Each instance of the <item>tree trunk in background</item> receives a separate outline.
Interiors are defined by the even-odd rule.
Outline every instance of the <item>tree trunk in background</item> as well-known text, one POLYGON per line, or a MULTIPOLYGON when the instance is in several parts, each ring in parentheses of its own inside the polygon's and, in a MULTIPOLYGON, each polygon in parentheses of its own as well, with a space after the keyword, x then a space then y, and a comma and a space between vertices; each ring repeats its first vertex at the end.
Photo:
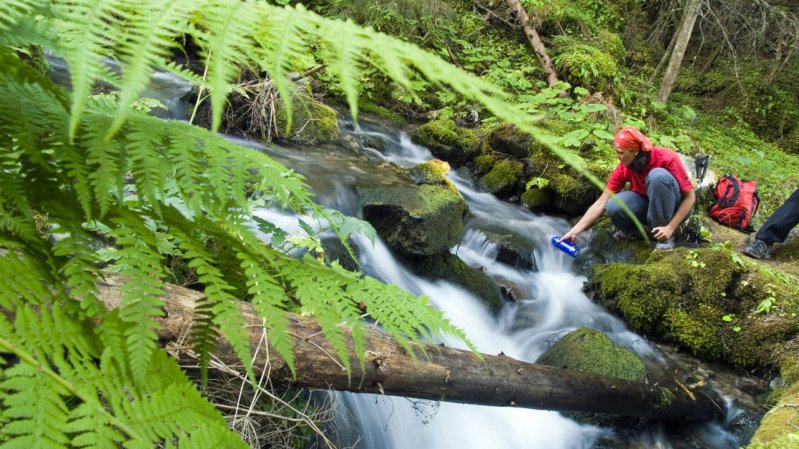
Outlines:
POLYGON ((508 0, 511 10, 511 14, 517 18, 518 22, 523 28, 525 34, 547 76, 548 87, 554 87, 559 80, 551 60, 543 43, 532 23, 525 9, 518 0, 508 0))
MULTIPOLYGON (((271 381, 278 384, 403 396, 425 399, 497 406, 510 406, 561 411, 581 411, 671 420, 711 420, 723 414, 719 406, 702 389, 691 392, 684 387, 671 384, 651 385, 527 363, 502 355, 483 355, 482 361, 472 352, 433 345, 423 345, 428 357, 417 351, 418 360, 413 360, 394 339, 375 329, 368 330, 365 355, 366 363, 362 370, 356 357, 351 357, 352 374, 350 378, 337 360, 333 358, 335 351, 323 337, 319 327, 313 320, 290 314, 297 377, 293 378, 285 363, 272 349, 256 351, 262 336, 262 323, 249 303, 242 302, 240 307, 248 324, 252 352, 258 354, 252 365, 258 373, 268 370, 271 381)), ((196 361, 185 350, 197 300, 202 293, 168 284, 165 297, 165 316, 160 319, 159 339, 171 353, 187 364, 195 365, 196 361)), ((104 281, 99 283, 100 297, 108 307, 115 307, 119 304, 121 278, 109 274, 104 281)), ((232 367, 241 367, 237 357, 229 345, 221 342, 213 354, 217 359, 232 367)))
POLYGON ((678 73, 697 17, 702 0, 688 0, 680 26, 674 38, 674 47, 669 62, 662 79, 657 97, 658 101, 663 102, 667 101, 672 89, 674 81, 678 73))

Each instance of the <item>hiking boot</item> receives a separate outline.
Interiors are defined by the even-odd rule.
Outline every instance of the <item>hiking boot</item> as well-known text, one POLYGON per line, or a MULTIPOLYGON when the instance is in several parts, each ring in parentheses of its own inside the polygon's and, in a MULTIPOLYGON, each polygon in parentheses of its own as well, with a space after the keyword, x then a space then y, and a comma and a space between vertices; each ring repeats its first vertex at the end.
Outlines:
POLYGON ((755 239, 752 243, 748 245, 743 249, 743 253, 746 255, 756 259, 770 259, 770 246, 761 240, 755 239))
POLYGON ((674 246, 674 237, 672 236, 667 239, 660 241, 657 242, 655 246, 655 250, 664 251, 669 251, 673 250, 674 246))

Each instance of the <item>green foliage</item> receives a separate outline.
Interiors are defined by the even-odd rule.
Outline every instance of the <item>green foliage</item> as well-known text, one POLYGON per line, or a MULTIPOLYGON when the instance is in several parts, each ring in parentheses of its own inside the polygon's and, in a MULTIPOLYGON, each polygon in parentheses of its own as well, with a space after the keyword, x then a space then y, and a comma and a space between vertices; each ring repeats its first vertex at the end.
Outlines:
POLYGON ((580 85, 586 88, 600 91, 610 89, 619 82, 619 68, 615 59, 608 53, 590 44, 566 35, 562 35, 554 37, 553 62, 557 70, 571 84, 580 85))
MULTIPOLYGON (((182 75, 210 92, 214 130, 219 126, 223 107, 241 66, 267 71, 284 100, 287 116, 292 118, 288 74, 311 55, 322 55, 356 114, 361 68, 372 66, 410 92, 418 82, 429 83, 476 104, 538 138, 552 153, 568 156, 554 138, 536 127, 534 117, 508 104, 497 86, 464 73, 412 45, 344 22, 324 19, 302 8, 232 0, 181 1, 152 4, 125 0, 69 1, 20 0, 0 10, 0 183, 0 274, 6 279, 0 288, 0 306, 14 322, 0 316, 0 353, 12 353, 18 360, 4 363, 0 372, 0 441, 11 447, 155 447, 242 447, 242 443, 158 343, 156 337, 171 260, 181 259, 203 287, 192 337, 204 371, 218 336, 229 342, 253 380, 248 334, 237 306, 240 297, 250 300, 263 320, 273 348, 290 364, 292 358, 285 311, 297 308, 318 320, 342 362, 355 352, 363 365, 365 323, 359 304, 415 357, 411 343, 451 335, 468 343, 463 332, 452 325, 424 299, 309 256, 297 260, 287 254, 293 244, 314 241, 290 239, 275 231, 271 242, 261 242, 253 231, 251 210, 267 204, 323 220, 328 219, 340 235, 360 227, 314 205, 301 177, 259 152, 238 146, 213 133, 181 122, 165 121, 143 114, 139 97, 155 68, 182 75), (43 44, 70 64, 71 92, 57 87, 7 49, 43 44), (170 62, 170 54, 187 35, 199 47, 208 67, 204 79, 170 62), (98 299, 97 277, 103 267, 125 274, 119 307, 109 312, 98 299), (115 95, 91 95, 98 80, 119 88, 115 95), (347 347, 339 326, 343 321, 353 329, 354 347, 347 347), (107 70, 103 57, 115 56, 123 69, 117 74, 107 70), (96 248, 100 239, 112 243, 110 248, 96 248), (42 216, 51 231, 41 231, 42 216)), ((276 227, 261 220, 259 227, 276 227)))
POLYGON ((445 42, 447 35, 456 19, 456 12, 450 2, 446 2, 431 0, 396 0, 392 1, 382 0, 329 0, 307 2, 313 9, 326 16, 352 20, 359 24, 422 46, 440 46, 445 42))

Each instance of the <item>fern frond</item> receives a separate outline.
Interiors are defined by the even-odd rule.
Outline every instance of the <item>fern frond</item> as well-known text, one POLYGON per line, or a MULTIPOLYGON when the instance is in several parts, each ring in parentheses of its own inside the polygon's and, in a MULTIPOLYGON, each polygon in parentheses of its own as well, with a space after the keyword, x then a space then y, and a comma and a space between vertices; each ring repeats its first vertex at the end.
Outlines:
MULTIPOLYGON (((189 266, 195 269, 198 275, 198 281, 205 286, 205 297, 201 302, 200 311, 211 316, 215 326, 229 342, 244 365, 250 379, 254 381, 255 377, 251 362, 251 353, 249 345, 249 335, 245 327, 245 322, 236 304, 238 300, 230 293, 236 289, 226 282, 222 273, 210 262, 214 258, 188 233, 177 231, 178 237, 178 245, 183 251, 183 256, 189 266)), ((209 338, 212 336, 206 323, 202 323, 198 342, 204 347, 195 347, 201 357, 201 361, 207 360, 208 350, 212 348, 209 338)))
POLYGON ((270 274, 266 272, 258 261, 249 254, 239 251, 237 256, 241 262, 241 266, 246 277, 247 292, 251 297, 251 302, 257 313, 264 321, 264 326, 268 333, 269 343, 280 355, 286 362, 293 374, 296 374, 292 346, 292 341, 288 333, 289 322, 285 314, 288 304, 288 297, 280 284, 270 274))
POLYGON ((63 57, 69 63, 72 88, 72 102, 68 132, 70 140, 75 137, 82 115, 88 103, 92 87, 97 79, 108 77, 102 75, 108 73, 102 58, 108 54, 112 44, 119 42, 119 30, 114 28, 114 24, 119 24, 118 19, 128 17, 130 12, 123 9, 126 5, 118 0, 90 0, 86 1, 53 2, 50 6, 57 20, 61 38, 63 57), (110 42, 110 38, 117 42, 110 42))
POLYGON ((360 32, 348 24, 341 22, 333 22, 328 29, 328 33, 324 34, 324 41, 330 48, 332 54, 328 68, 341 82, 341 87, 344 93, 352 115, 358 117, 358 91, 359 81, 365 59, 360 46, 355 44, 359 39, 360 32))
POLYGON ((0 239, 0 248, 6 252, 0 259, 0 276, 3 280, 0 284, 0 307, 10 311, 16 310, 18 306, 26 302, 32 304, 40 304, 45 302, 53 296, 41 279, 47 277, 45 272, 35 259, 22 250, 23 245, 0 239))
POLYGON ((225 100, 232 89, 231 83, 235 81, 239 71, 237 66, 230 61, 236 61, 241 64, 247 64, 248 60, 246 49, 251 48, 252 44, 249 37, 252 30, 256 29, 258 16, 252 3, 233 1, 215 1, 208 4, 203 10, 200 26, 197 30, 203 32, 203 36, 194 36, 206 45, 205 53, 212 108, 212 130, 217 130, 220 125, 225 100))
POLYGON ((152 132, 152 123, 148 121, 134 120, 129 122, 126 128, 127 153, 130 159, 132 172, 138 195, 146 201, 146 205, 151 207, 157 214, 161 213, 159 205, 165 188, 165 182, 171 177, 172 171, 165 153, 161 151, 163 144, 162 134, 152 132))
POLYGON ((13 26, 23 19, 32 15, 34 11, 42 7, 46 2, 42 0, 5 0, 0 6, 0 35, 3 35, 10 31, 13 26))
POLYGON ((60 270, 66 278, 66 285, 69 289, 71 297, 79 302, 82 309, 91 317, 97 316, 106 309, 96 296, 96 282, 100 273, 98 268, 99 262, 96 252, 92 250, 91 246, 94 242, 91 237, 74 229, 71 234, 61 239, 53 245, 54 255, 66 258, 60 270))
POLYGON ((120 316, 123 321, 132 325, 126 332, 126 342, 130 349, 130 364, 133 375, 139 380, 144 380, 151 356, 157 345, 157 335, 155 331, 159 326, 154 317, 162 316, 164 285, 162 280, 165 274, 161 262, 161 255, 154 249, 157 245, 154 234, 141 222, 137 222, 134 217, 128 216, 124 218, 118 217, 111 220, 118 227, 111 232, 120 248, 119 257, 115 264, 119 269, 120 274, 131 277, 121 288, 120 316))
POLYGON ((168 1, 149 2, 147 8, 139 8, 136 14, 128 15, 126 22, 126 39, 115 49, 124 68, 117 109, 114 119, 105 136, 106 140, 115 134, 123 124, 132 104, 149 83, 153 68, 162 64, 159 62, 169 58, 169 50, 175 46, 174 37, 180 35, 186 27, 186 23, 193 10, 203 8, 203 2, 196 0, 175 0, 168 1))
POLYGON ((269 8, 262 10, 268 18, 262 26, 262 31, 256 35, 256 40, 261 44, 262 52, 269 52, 262 55, 260 61, 261 66, 268 72, 283 101, 283 105, 286 111, 286 133, 290 131, 293 114, 293 106, 292 101, 293 87, 288 75, 294 68, 294 63, 306 47, 302 32, 310 25, 307 21, 303 21, 303 15, 294 12, 303 10, 290 8, 276 9, 269 8))
POLYGON ((63 399, 69 392, 47 376, 45 372, 27 364, 19 364, 5 371, 6 380, 0 384, 0 388, 12 392, 5 397, 3 405, 3 414, 10 422, 4 426, 0 432, 7 447, 32 448, 68 448, 69 439, 64 432, 68 418, 68 408, 63 399))
POLYGON ((93 191, 93 195, 99 206, 99 216, 103 217, 111 206, 120 201, 123 195, 122 181, 124 172, 119 164, 122 159, 121 150, 117 141, 106 141, 104 137, 107 129, 111 122, 110 118, 99 115, 95 115, 85 133, 81 134, 81 145, 86 148, 87 162, 90 167, 89 180, 93 191))

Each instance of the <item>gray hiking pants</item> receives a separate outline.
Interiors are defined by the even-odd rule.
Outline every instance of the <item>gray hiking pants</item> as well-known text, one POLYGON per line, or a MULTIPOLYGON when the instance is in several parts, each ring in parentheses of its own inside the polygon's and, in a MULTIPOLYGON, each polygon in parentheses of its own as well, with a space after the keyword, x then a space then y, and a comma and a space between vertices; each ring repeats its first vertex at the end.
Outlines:
MULTIPOLYGON (((647 193, 646 197, 631 191, 622 191, 616 195, 618 199, 625 203, 643 225, 647 225, 652 228, 666 225, 671 221, 680 203, 682 196, 677 182, 673 175, 664 168, 655 168, 647 176, 645 181, 647 193)), ((610 199, 606 205, 606 212, 616 228, 627 233, 636 233, 637 230, 633 221, 626 213, 614 200, 610 199)))

